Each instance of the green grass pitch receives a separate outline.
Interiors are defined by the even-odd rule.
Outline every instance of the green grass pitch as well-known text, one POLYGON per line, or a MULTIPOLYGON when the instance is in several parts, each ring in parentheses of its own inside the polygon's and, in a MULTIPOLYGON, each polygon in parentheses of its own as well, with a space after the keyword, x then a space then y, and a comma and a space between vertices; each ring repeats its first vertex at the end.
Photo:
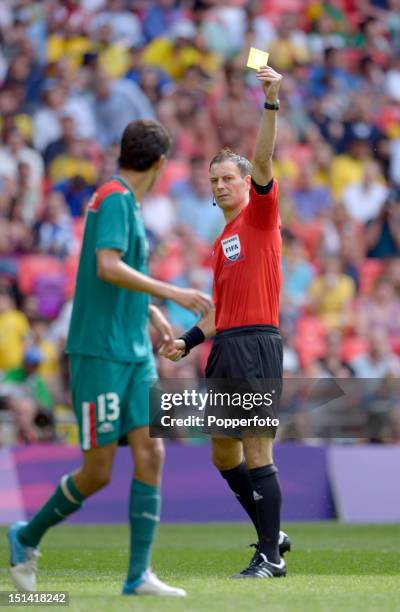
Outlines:
MULTIPOLYGON (((189 592, 186 599, 120 597, 119 593, 127 562, 128 529, 124 526, 59 526, 48 533, 43 542, 38 585, 40 590, 66 590, 70 592, 70 610, 111 611, 137 610, 142 611, 239 612, 243 610, 292 611, 381 611, 400 610, 400 525, 374 526, 348 526, 330 523, 289 524, 285 526, 294 543, 294 550, 287 555, 288 577, 284 579, 240 581, 230 580, 229 575, 244 568, 253 551, 246 546, 255 538, 252 529, 247 524, 219 524, 161 525, 153 557, 153 568, 160 577, 174 585, 183 587, 189 592)), ((1 547, 0 590, 12 590, 7 568, 6 530, 2 528, 0 535, 1 547)))

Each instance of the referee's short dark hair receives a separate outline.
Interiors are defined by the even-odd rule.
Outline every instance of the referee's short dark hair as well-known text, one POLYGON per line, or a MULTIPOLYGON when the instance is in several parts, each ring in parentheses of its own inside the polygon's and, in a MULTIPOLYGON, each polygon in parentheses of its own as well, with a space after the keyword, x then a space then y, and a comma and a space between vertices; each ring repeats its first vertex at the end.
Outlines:
POLYGON ((119 166, 123 169, 144 172, 148 170, 160 159, 162 155, 167 155, 171 145, 171 138, 169 134, 162 124, 155 120, 137 120, 128 124, 123 133, 120 148, 119 166))
POLYGON ((235 153, 228 148, 224 148, 216 155, 212 159, 209 166, 209 170, 215 164, 221 163, 227 161, 231 161, 236 165, 239 170, 242 177, 252 174, 252 165, 250 161, 245 157, 235 153))

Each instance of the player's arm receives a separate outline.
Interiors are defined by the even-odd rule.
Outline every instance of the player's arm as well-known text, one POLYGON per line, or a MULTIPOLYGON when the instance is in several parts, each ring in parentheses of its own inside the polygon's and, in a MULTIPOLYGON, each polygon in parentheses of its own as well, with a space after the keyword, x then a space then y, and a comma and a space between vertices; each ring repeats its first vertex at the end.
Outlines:
POLYGON ((110 283, 124 289, 146 293, 154 297, 171 300, 177 303, 187 309, 204 316, 209 310, 212 305, 211 299, 205 294, 197 290, 191 289, 184 289, 159 281, 139 272, 122 261, 121 256, 121 251, 109 248, 101 248, 96 250, 97 276, 102 280, 110 283))
MULTIPOLYGON (((253 167, 252 178, 256 185, 262 186, 266 186, 272 181, 272 162, 277 130, 277 111, 264 108, 257 136, 253 158, 253 167)), ((257 78, 262 84, 265 97, 265 102, 270 105, 274 105, 278 104, 278 94, 280 85, 283 77, 269 66, 262 66, 257 73, 257 78)))
POLYGON ((166 343, 161 346, 159 350, 159 354, 173 361, 177 361, 188 354, 191 349, 205 341, 207 339, 212 337, 216 334, 215 321, 215 307, 212 307, 210 310, 196 325, 186 332, 178 339, 174 340, 174 347, 172 348, 166 343))
POLYGON ((166 344, 172 349, 174 346, 174 333, 171 325, 161 310, 151 303, 149 306, 149 320, 151 325, 155 330, 157 332, 160 344, 166 344))

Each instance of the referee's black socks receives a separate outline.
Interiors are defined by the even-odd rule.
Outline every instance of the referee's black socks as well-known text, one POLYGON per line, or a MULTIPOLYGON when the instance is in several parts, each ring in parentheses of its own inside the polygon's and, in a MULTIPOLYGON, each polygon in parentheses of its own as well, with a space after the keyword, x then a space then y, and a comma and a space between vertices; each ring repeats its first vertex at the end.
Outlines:
POLYGON ((265 554, 270 562, 275 563, 280 563, 279 544, 280 521, 281 499, 281 492, 279 482, 277 475, 277 467, 273 464, 250 469, 248 471, 252 485, 253 493, 255 504, 258 528, 259 542, 259 552, 265 554))
POLYGON ((256 507, 253 494, 253 485, 245 462, 243 462, 233 469, 225 470, 220 470, 221 475, 227 482, 230 488, 235 495, 238 501, 242 506, 252 521, 259 537, 260 537, 258 527, 256 507))

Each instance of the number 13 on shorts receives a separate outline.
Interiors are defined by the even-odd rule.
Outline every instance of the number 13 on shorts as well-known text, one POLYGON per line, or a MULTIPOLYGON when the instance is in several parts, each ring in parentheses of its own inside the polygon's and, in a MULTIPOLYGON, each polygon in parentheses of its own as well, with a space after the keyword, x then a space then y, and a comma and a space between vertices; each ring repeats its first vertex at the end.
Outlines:
POLYGON ((98 434, 109 434, 113 432, 115 427, 113 422, 118 420, 120 416, 120 400, 118 394, 114 392, 109 392, 98 395, 96 402, 82 402, 82 450, 88 450, 99 445, 98 434))

